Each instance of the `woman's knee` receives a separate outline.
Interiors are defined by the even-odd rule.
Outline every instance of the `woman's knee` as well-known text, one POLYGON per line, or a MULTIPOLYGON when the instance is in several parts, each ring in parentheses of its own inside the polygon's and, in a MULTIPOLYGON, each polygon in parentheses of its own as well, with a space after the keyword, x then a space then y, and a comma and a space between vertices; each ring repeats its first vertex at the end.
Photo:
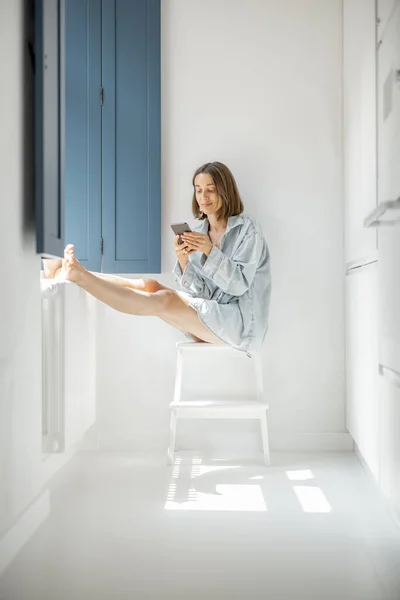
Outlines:
POLYGON ((159 291, 164 289, 164 285, 163 287, 157 280, 151 279, 143 279, 143 287, 144 291, 152 293, 159 292, 159 291))
POLYGON ((156 295, 159 300, 159 316, 164 316, 173 315, 178 312, 179 306, 182 303, 177 292, 171 289, 165 288, 157 291, 156 295))

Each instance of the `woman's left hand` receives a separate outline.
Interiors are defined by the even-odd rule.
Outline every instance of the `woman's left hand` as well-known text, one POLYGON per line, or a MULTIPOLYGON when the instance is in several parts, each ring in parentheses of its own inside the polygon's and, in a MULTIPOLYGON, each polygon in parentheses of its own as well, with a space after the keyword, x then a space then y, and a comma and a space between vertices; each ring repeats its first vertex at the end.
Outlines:
POLYGON ((213 245, 208 235, 200 233, 192 232, 186 232, 181 235, 182 238, 190 250, 196 251, 200 251, 208 256, 213 248, 213 245))

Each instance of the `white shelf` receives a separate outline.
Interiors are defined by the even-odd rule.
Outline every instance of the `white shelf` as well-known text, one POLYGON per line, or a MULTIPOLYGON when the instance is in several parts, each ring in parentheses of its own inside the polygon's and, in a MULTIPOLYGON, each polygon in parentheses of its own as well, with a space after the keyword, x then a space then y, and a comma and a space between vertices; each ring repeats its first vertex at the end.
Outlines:
POLYGON ((395 200, 383 202, 376 207, 364 220, 364 227, 369 228, 393 225, 400 221, 400 197, 395 200))

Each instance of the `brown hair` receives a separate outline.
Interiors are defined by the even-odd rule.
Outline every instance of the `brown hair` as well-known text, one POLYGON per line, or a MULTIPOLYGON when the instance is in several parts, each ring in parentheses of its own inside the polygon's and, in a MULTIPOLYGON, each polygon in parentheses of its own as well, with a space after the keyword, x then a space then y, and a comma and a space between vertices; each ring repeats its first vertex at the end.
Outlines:
MULTIPOLYGON (((195 183, 195 178, 200 174, 206 173, 211 175, 218 195, 222 201, 222 205, 217 217, 218 220, 241 214, 244 209, 237 186, 236 182, 231 172, 227 166, 220 162, 206 163, 197 169, 193 176, 192 183, 194 187, 195 183)), ((201 220, 207 218, 200 210, 196 197, 195 189, 194 189, 192 201, 192 211, 195 218, 201 220)))

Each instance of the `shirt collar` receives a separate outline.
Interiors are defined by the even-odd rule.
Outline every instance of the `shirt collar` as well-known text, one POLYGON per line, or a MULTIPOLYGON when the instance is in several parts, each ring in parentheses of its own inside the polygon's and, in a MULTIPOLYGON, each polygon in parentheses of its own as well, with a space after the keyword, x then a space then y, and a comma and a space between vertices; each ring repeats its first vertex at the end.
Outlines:
MULTIPOLYGON (((235 215, 237 216, 232 216, 228 217, 227 227, 225 233, 226 233, 235 227, 244 223, 243 218, 241 215, 235 215)), ((209 229, 209 222, 207 218, 201 222, 201 232, 207 234, 209 229)))

